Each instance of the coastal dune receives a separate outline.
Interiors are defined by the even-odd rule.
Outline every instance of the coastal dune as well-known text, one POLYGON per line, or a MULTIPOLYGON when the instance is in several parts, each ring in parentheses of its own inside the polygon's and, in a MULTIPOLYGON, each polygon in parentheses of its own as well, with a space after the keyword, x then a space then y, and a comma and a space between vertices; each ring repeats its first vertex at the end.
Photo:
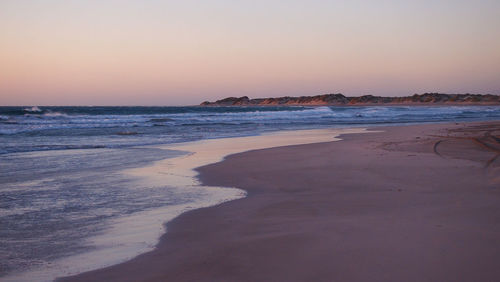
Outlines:
POLYGON ((195 210, 181 215, 167 225, 168 230, 155 250, 122 264, 66 278, 60 281, 495 281, 500 280, 500 166, 500 122, 441 124, 377 128, 377 133, 341 135, 342 141, 280 147, 235 154, 220 162, 199 168, 199 178, 206 185, 242 188, 248 192, 248 197, 213 207, 195 210))
POLYGON ((500 104, 500 96, 489 94, 455 94, 433 93, 415 94, 411 96, 397 97, 386 97, 367 95, 356 97, 347 97, 340 93, 335 94, 327 94, 311 96, 292 97, 288 96, 275 98, 259 98, 251 99, 246 96, 240 97, 230 97, 213 102, 207 101, 201 103, 200 106, 278 106, 276 105, 310 106, 331 105, 329 106, 363 105, 367 106, 372 105, 496 105, 500 104))

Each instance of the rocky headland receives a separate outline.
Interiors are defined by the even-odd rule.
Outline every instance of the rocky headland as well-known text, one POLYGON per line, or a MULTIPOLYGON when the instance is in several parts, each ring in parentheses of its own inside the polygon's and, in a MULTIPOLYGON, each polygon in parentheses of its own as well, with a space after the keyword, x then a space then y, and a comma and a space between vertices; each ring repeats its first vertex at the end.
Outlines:
POLYGON ((312 96, 290 97, 289 96, 274 98, 261 98, 251 99, 247 96, 239 97, 230 97, 212 102, 206 101, 200 104, 203 106, 263 106, 268 105, 272 106, 281 105, 374 105, 438 105, 442 104, 485 105, 500 105, 500 95, 484 94, 451 94, 433 93, 415 94, 411 96, 399 97, 386 97, 367 95, 356 97, 347 97, 340 93, 338 94, 328 94, 312 96))

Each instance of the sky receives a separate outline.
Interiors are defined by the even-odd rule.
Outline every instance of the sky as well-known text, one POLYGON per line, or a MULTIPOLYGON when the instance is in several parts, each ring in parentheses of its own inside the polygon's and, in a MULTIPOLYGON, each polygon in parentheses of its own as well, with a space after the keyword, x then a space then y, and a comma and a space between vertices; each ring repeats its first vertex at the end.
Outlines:
POLYGON ((390 96, 403 96, 427 92, 456 93, 483 93, 500 94, 500 0, 436 0, 400 1, 370 0, 332 1, 216 0, 207 1, 109 0, 0 0, 0 105, 192 105, 229 96, 270 97, 342 93, 347 96, 373 95, 390 96))

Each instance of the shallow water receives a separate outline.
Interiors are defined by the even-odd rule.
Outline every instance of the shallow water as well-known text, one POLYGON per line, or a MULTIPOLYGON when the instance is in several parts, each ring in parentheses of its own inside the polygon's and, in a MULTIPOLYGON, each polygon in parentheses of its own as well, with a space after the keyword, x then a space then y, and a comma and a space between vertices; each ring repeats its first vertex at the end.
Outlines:
POLYGON ((184 194, 180 195, 170 195, 167 182, 164 187, 145 187, 136 190, 137 180, 132 177, 123 175, 118 171, 128 168, 143 166, 154 161, 183 154, 181 152, 147 148, 120 149, 67 150, 20 153, 0 155, 1 182, 0 221, 0 274, 44 264, 64 256, 87 251, 92 246, 87 246, 83 239, 101 232, 106 226, 105 222, 119 216, 124 216, 152 208, 188 202, 197 195, 184 194))

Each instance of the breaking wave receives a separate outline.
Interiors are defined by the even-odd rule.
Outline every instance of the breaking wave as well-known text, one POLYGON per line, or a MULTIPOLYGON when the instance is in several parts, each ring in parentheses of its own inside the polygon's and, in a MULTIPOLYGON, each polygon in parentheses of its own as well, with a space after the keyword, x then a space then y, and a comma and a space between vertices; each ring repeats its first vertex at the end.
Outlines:
POLYGON ((253 135, 268 131, 334 127, 339 127, 457 121, 491 120, 500 118, 500 106, 467 106, 423 107, 399 106, 335 107, 326 106, 314 107, 295 106, 235 107, 40 107, 0 107, 0 136, 4 139, 0 145, 0 153, 30 151, 36 151, 48 144, 54 144, 54 138, 60 147, 86 145, 93 146, 114 147, 190 141, 201 139, 253 135), (134 132, 134 134, 123 134, 123 132, 134 132))

